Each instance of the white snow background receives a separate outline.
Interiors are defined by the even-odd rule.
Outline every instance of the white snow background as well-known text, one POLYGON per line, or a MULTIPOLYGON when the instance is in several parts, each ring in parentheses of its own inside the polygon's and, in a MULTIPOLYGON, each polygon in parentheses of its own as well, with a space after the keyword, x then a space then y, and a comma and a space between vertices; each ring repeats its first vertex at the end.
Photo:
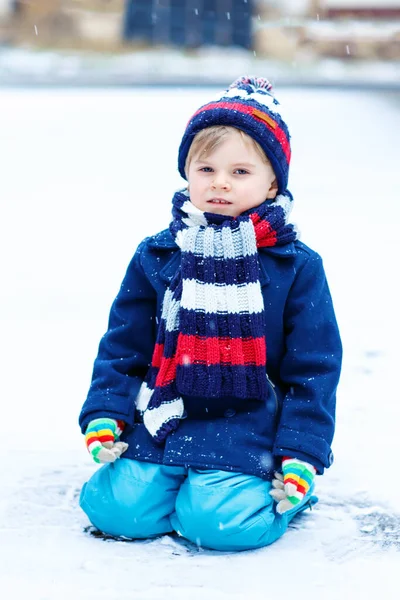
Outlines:
POLYGON ((324 600, 352 597, 398 599, 397 575, 400 565, 400 478, 398 472, 400 404, 398 374, 399 304, 398 300, 400 192, 398 138, 400 123, 400 94, 391 92, 277 89, 292 135, 293 156, 289 186, 295 197, 294 219, 299 225, 303 241, 322 254, 344 342, 344 369, 339 389, 333 466, 317 482, 320 501, 314 510, 296 519, 283 538, 268 548, 235 554, 209 551, 169 536, 153 540, 130 542, 97 539, 83 530, 89 523, 78 507, 78 490, 97 466, 91 463, 77 425, 78 414, 86 395, 98 343, 106 328, 109 309, 136 246, 142 238, 168 226, 172 193, 183 183, 175 169, 178 144, 190 114, 219 90, 159 89, 2 90, 0 98, 1 208, 1 397, 0 596, 38 600, 81 599, 170 599, 213 600, 317 598, 324 600))

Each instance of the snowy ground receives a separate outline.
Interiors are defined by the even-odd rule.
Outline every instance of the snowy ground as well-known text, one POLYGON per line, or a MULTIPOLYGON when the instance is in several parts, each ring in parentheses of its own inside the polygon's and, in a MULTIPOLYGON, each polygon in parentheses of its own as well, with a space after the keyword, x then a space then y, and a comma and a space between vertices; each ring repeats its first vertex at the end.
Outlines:
POLYGON ((2 257, 1 334, 3 453, 1 468, 2 491, 0 503, 0 595, 42 600, 119 598, 217 600, 310 598, 331 599, 356 597, 398 599, 397 573, 400 562, 400 489, 396 461, 399 451, 398 319, 397 266, 400 183, 397 134, 400 124, 400 93, 283 90, 278 96, 285 104, 293 138, 291 185, 296 201, 294 217, 301 229, 303 240, 323 255, 346 351, 339 393, 334 465, 318 483, 320 502, 313 512, 300 517, 282 539, 267 549, 236 554, 215 553, 167 537, 151 541, 128 543, 97 539, 84 531, 88 523, 76 504, 79 488, 95 469, 85 450, 76 420, 86 393, 98 342, 106 326, 109 307, 138 241, 168 225, 172 192, 182 183, 176 171, 177 145, 189 114, 210 96, 210 90, 28 91, 3 91, 0 98, 1 212, 0 252, 2 257))
MULTIPOLYGON (((280 85, 310 85, 385 88, 400 88, 400 66, 396 61, 374 59, 356 60, 344 60, 333 57, 317 57, 305 49, 299 51, 295 61, 285 61, 270 57, 263 58, 252 52, 238 48, 206 47, 187 53, 177 48, 152 48, 122 54, 45 49, 0 47, 0 85, 46 85, 121 86, 162 84, 191 85, 213 85, 223 81, 227 86, 241 73, 268 73, 269 78, 280 85)), ((390 37, 396 29, 396 21, 384 24, 372 24, 365 37, 390 37)), ((320 39, 325 36, 335 39, 331 23, 316 21, 309 31, 311 39, 320 39)), ((336 34, 343 36, 343 47, 350 55, 352 51, 348 43, 349 38, 355 46, 358 38, 356 24, 352 22, 348 28, 356 28, 352 36, 343 23, 336 34)), ((369 25, 362 24, 363 29, 369 25)))

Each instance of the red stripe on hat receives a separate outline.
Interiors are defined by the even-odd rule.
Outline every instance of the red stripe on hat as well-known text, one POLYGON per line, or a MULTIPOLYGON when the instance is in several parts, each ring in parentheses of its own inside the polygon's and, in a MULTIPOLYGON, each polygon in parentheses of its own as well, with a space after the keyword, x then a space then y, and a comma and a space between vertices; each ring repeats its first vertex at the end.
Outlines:
POLYGON ((250 214, 250 217, 254 226, 257 244, 257 247, 266 247, 275 246, 277 239, 277 235, 276 231, 272 228, 269 222, 261 218, 257 213, 250 214))
POLYGON ((285 155, 287 162, 290 163, 291 151, 289 141, 284 131, 273 118, 268 116, 271 124, 258 116, 257 117, 258 108, 238 102, 224 102, 220 101, 207 104, 194 113, 188 123, 189 124, 192 119, 200 113, 218 108, 223 108, 240 112, 240 113, 248 115, 252 117, 260 123, 261 123, 271 131, 272 131, 279 142, 285 155), (255 110, 257 114, 254 114, 255 110))
POLYGON ((191 335, 187 335, 180 333, 178 337, 176 357, 178 364, 182 365, 199 364, 212 365, 216 364, 249 365, 262 366, 266 364, 266 346, 264 337, 252 338, 245 339, 241 338, 233 338, 203 337, 191 335))

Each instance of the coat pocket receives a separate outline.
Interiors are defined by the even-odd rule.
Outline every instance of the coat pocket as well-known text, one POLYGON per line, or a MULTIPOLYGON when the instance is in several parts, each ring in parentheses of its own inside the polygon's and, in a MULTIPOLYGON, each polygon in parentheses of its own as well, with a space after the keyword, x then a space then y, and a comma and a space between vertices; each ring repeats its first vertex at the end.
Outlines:
POLYGON ((282 402, 280 397, 281 395, 275 383, 271 380, 267 373, 266 377, 269 390, 269 396, 267 401, 271 412, 273 412, 276 420, 279 418, 281 410, 282 402), (271 410, 273 406, 273 411, 271 410))

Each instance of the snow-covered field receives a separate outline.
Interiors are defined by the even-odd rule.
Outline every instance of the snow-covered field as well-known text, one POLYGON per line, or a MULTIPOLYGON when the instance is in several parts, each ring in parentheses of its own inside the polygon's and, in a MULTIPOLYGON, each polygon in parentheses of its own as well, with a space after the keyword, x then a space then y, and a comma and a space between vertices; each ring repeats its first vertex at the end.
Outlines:
MULTIPOLYGON (((205 47, 197 49, 195 53, 186 53, 178 48, 157 47, 118 54, 72 50, 38 49, 0 45, 0 85, 45 85, 122 86, 162 84, 195 85, 217 84, 222 81, 228 84, 237 77, 237 73, 268 73, 270 79, 286 85, 326 85, 396 88, 400 88, 400 68, 397 60, 364 59, 360 60, 343 60, 339 58, 318 56, 308 50, 299 48, 295 61, 264 57, 240 48, 205 47)), ((315 41, 325 39, 335 40, 350 55, 354 54, 353 49, 369 40, 380 38, 382 42, 391 39, 393 45, 398 26, 397 21, 383 22, 330 21, 312 20, 307 22, 291 20, 290 25, 304 28, 306 36, 315 41)), ((254 26, 256 30, 271 26, 276 28, 276 23, 266 24, 256 19, 254 26)))
POLYGON ((400 191, 398 137, 400 122, 400 93, 277 90, 292 131, 293 155, 290 187, 297 201, 293 216, 302 231, 302 240, 322 253, 342 332, 345 352, 343 374, 338 396, 337 431, 334 443, 335 464, 318 483, 320 502, 314 510, 297 519, 286 535, 273 546, 256 551, 228 555, 197 548, 168 536, 156 540, 130 543, 97 539, 83 530, 89 524, 76 503, 80 487, 96 467, 89 460, 76 421, 88 387, 97 344, 106 327, 109 307, 137 243, 144 237, 168 226, 172 193, 182 183, 176 170, 177 146, 190 112, 210 98, 210 90, 176 90, 3 90, 0 97, 1 285, 0 306, 2 387, 2 442, 0 514, 0 596, 37 600, 82 599, 156 600, 167 599, 217 600, 315 598, 326 600, 351 597, 397 599, 400 558, 400 480, 398 473, 400 403, 398 377, 398 231, 400 191))

